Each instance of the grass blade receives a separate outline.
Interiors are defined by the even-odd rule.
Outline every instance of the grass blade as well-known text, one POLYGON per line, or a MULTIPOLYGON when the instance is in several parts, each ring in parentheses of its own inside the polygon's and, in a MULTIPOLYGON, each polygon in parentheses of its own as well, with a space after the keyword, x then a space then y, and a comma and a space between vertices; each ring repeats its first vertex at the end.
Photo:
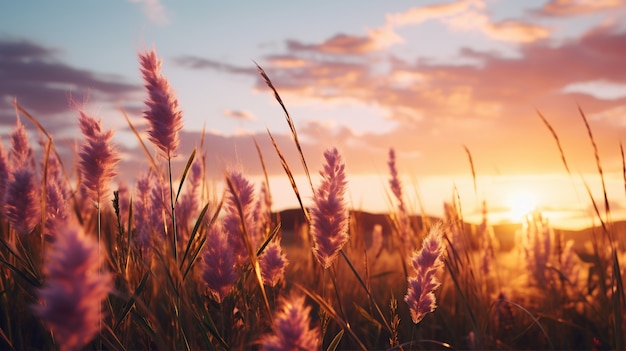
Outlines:
POLYGON ((148 279, 150 275, 150 272, 146 272, 142 278, 131 298, 129 299, 117 320, 112 330, 114 334, 121 324, 128 315, 131 310, 135 304, 137 298, 142 294, 145 287, 148 279))
POLYGON ((357 343, 362 350, 367 351, 367 348, 353 331, 349 324, 344 321, 336 312, 333 307, 328 304, 324 299, 316 293, 311 291, 297 283, 294 283, 295 286, 301 290, 308 296, 312 299, 332 317, 335 321, 343 330, 347 330, 348 332, 353 338, 357 343))
POLYGON ((182 175, 181 178, 174 203, 177 203, 185 180, 189 170, 192 165, 195 158, 196 153, 196 149, 194 148, 188 159, 182 175))
POLYGON ((326 350, 329 351, 336 351, 342 338, 344 334, 344 330, 342 328, 331 341, 326 350))

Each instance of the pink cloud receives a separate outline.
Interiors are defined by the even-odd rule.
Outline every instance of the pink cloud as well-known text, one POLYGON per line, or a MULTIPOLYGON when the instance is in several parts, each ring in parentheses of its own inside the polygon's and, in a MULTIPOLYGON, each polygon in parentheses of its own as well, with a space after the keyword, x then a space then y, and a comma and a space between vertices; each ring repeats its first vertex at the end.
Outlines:
POLYGON ((494 39, 499 40, 513 42, 532 42, 549 37, 551 31, 545 27, 522 22, 513 20, 508 20, 496 23, 486 23, 482 30, 489 36, 494 39))

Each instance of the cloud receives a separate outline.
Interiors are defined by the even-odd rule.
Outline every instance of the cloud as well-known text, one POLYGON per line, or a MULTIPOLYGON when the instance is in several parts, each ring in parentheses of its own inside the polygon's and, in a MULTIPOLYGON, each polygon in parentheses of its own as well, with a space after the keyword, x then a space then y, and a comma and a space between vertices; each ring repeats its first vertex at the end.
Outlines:
POLYGON ((403 12, 387 15, 386 19, 389 24, 396 27, 419 24, 428 20, 439 19, 457 15, 469 9, 472 4, 470 1, 456 1, 450 3, 425 6, 415 7, 403 12))
POLYGON ((0 39, 0 98, 0 124, 13 125, 15 116, 12 105, 13 98, 17 98, 18 103, 36 116, 45 116, 46 124, 57 129, 68 125, 67 118, 59 117, 60 113, 67 111, 73 101, 80 103, 93 99, 103 103, 117 104, 128 98, 128 94, 141 91, 141 86, 125 83, 123 78, 116 75, 99 73, 76 68, 59 61, 59 50, 48 48, 33 42, 25 40, 18 40, 0 39))
POLYGON ((134 3, 138 3, 142 5, 142 9, 146 17, 152 22, 162 26, 169 25, 170 21, 165 8, 159 0, 129 0, 134 3))
POLYGON ((610 10, 625 7, 626 5, 623 0, 551 0, 544 5, 541 9, 542 10, 534 11, 539 14, 556 16, 588 14, 593 12, 610 10))
POLYGON ((212 69, 224 72, 239 74, 256 75, 258 74, 257 69, 250 65, 250 67, 242 67, 214 60, 188 55, 183 55, 185 56, 174 57, 173 62, 178 65, 185 68, 197 70, 208 69, 212 69))
POLYGON ((235 119, 242 120, 254 121, 257 119, 256 118, 251 112, 247 111, 235 110, 227 109, 223 111, 224 116, 230 117, 235 119))

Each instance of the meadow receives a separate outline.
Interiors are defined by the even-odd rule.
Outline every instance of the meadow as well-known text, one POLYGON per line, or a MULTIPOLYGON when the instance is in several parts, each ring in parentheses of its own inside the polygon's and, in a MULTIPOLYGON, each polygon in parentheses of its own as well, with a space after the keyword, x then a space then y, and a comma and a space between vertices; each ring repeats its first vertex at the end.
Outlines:
MULTIPOLYGON (((348 177, 340 151, 331 147, 322 154, 323 169, 309 171, 294 123, 272 82, 259 66, 259 71, 284 112, 301 164, 288 164, 269 130, 268 134, 301 208, 281 213, 273 212, 269 181, 252 184, 240 170, 224 171, 224 192, 218 192, 208 177, 202 140, 190 155, 177 154, 183 118, 176 96, 160 69, 162 64, 154 50, 138 54, 147 94, 144 115, 149 129, 141 132, 125 117, 145 152, 145 163, 131 186, 116 178, 120 154, 113 142, 114 131, 106 129, 84 109, 76 112, 81 133, 73 165, 64 165, 51 135, 26 108, 14 102, 18 117, 7 151, 0 150, 0 350, 229 350, 252 349, 277 350, 324 350, 569 349, 602 350, 626 348, 626 295, 622 276, 626 273, 626 232, 610 219, 609 203, 593 202, 599 225, 591 229, 585 244, 563 236, 539 212, 529 213, 510 242, 501 242, 489 222, 486 203, 482 224, 466 224, 457 197, 445 204, 445 219, 410 213, 393 148, 389 152, 388 214, 372 216, 349 208, 345 196, 348 177), (305 172, 314 197, 312 205, 304 205, 293 174, 305 172), (34 153, 24 123, 32 123, 39 131, 39 151, 34 153), (186 159, 186 167, 178 173, 171 166, 174 158, 186 159)), ((581 109, 581 116, 597 155, 598 177, 604 177, 591 129, 581 109)), ((540 116, 563 156, 557 133, 544 116, 540 116)), ((560 161, 570 173, 565 156, 560 161)), ((265 158, 257 146, 260 163, 265 158)))

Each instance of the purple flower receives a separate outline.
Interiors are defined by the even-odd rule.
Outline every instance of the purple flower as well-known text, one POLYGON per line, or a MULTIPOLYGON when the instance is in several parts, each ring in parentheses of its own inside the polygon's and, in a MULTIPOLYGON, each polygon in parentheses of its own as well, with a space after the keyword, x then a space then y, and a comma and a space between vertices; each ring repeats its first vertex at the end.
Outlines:
POLYGON ((51 155, 47 161, 47 171, 46 194, 45 210, 46 212, 44 228, 45 235, 53 240, 56 236, 57 232, 57 228, 59 228, 66 224, 70 216, 69 209, 69 201, 71 194, 69 187, 63 176, 61 165, 57 157, 51 155))
POLYGON ((13 169, 25 167, 33 170, 34 166, 33 151, 29 144, 28 139, 24 125, 23 125, 18 118, 16 126, 11 136, 11 143, 12 145, 9 156, 9 160, 13 169))
POLYGON ((346 189, 346 183, 345 166, 337 149, 334 148, 325 152, 324 155, 326 162, 320 174, 322 178, 322 182, 315 192, 314 197, 314 205, 311 210, 311 233, 314 244, 313 251, 316 258, 325 269, 330 266, 343 246, 349 239, 348 229, 349 223, 349 214, 345 203, 344 196, 346 189))
POLYGON ((222 229, 220 223, 216 223, 208 230, 205 248, 202 258, 204 263, 203 267, 202 278, 209 292, 210 296, 219 303, 229 294, 237 278, 235 270, 235 256, 229 242, 227 235, 222 229))
POLYGON ((261 273, 264 284, 274 287, 284 276, 284 272, 288 262, 286 256, 283 252, 279 241, 272 241, 267 245, 262 253, 259 257, 259 264, 261 269, 261 273))
POLYGON ((42 304, 33 307, 36 313, 52 332, 61 350, 78 350, 90 341, 98 333, 101 313, 101 304, 111 290, 112 278, 109 273, 100 271, 101 262, 98 252, 98 244, 93 239, 86 237, 79 227, 66 229, 58 235, 51 249, 46 253, 45 262, 46 283, 44 287, 37 292, 42 304))
POLYGON ((274 335, 266 335, 262 341, 262 349, 269 351, 314 350, 320 349, 320 337, 319 328, 310 328, 311 321, 310 316, 311 307, 305 305, 305 297, 291 297, 291 298, 283 300, 282 305, 275 315, 274 320, 274 335))
POLYGON ((134 207, 134 216, 133 216, 136 233, 136 240, 143 253, 146 253, 151 243, 151 230, 152 232, 149 216, 152 211, 151 208, 150 194, 151 190, 151 180, 150 173, 147 173, 138 180, 136 188, 136 197, 133 205, 134 207))
POLYGON ((33 230, 40 220, 40 208, 39 191, 34 173, 30 169, 22 167, 14 171, 7 187, 4 207, 5 215, 13 228, 20 234, 27 234, 33 230))
POLYGON ((101 121, 88 116, 84 111, 79 111, 80 115, 79 120, 80 129, 85 139, 79 150, 79 162, 78 166, 82 177, 81 183, 86 195, 99 205, 108 191, 108 186, 111 179, 116 176, 115 166, 120 160, 117 152, 110 142, 113 136, 113 131, 102 131, 101 121))
POLYGON ((228 236, 229 244, 232 247, 236 257, 236 262, 239 264, 243 263, 248 257, 248 252, 245 245, 243 227, 245 223, 246 232, 254 249, 258 246, 260 239, 253 217, 254 211, 254 186, 245 178, 241 172, 231 172, 228 176, 232 189, 228 189, 228 193, 225 206, 226 215, 224 219, 224 229, 228 236), (241 206, 244 219, 243 223, 237 206, 241 206))
POLYGON ((391 177, 389 181, 390 187, 398 203, 396 216, 398 217, 396 223, 398 232, 401 240, 404 245, 410 245, 410 241, 413 236, 413 232, 411 227, 409 215, 403 200, 403 195, 402 184, 399 178, 396 162, 395 150, 392 147, 389 151, 389 159, 388 164, 391 177))
POLYGON ((444 245, 442 239, 442 232, 441 225, 437 224, 431 228, 429 233, 423 241, 421 250, 415 252, 412 257, 411 263, 416 275, 408 279, 408 289, 404 299, 409 306, 412 319, 415 324, 419 323, 427 313, 433 312, 436 308, 436 300, 434 291, 441 285, 435 275, 442 268, 443 264, 441 257, 444 251, 444 245))
POLYGON ((179 144, 179 138, 178 134, 183 127, 182 112, 179 108, 177 99, 169 84, 168 80, 161 75, 161 66, 162 62, 158 59, 156 51, 153 50, 139 55, 142 73, 146 88, 149 94, 149 98, 145 102, 149 110, 144 111, 144 116, 148 122, 150 127, 148 131, 150 141, 154 143, 159 149, 164 157, 168 159, 175 156, 176 150, 179 144))

